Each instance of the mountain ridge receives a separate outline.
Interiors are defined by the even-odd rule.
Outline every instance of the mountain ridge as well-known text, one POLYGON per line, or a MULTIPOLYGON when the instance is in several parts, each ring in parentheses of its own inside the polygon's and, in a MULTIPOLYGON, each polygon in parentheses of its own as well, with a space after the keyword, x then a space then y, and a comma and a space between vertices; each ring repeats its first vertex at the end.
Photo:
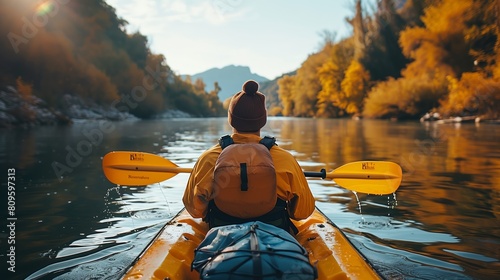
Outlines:
POLYGON ((228 65, 221 68, 215 67, 193 75, 182 75, 183 78, 190 76, 193 82, 199 78, 203 80, 206 86, 205 90, 209 92, 214 89, 214 84, 216 81, 221 89, 218 94, 219 98, 222 102, 236 93, 240 90, 243 83, 248 80, 254 80, 260 83, 270 81, 268 78, 252 72, 249 66, 233 65, 228 65))

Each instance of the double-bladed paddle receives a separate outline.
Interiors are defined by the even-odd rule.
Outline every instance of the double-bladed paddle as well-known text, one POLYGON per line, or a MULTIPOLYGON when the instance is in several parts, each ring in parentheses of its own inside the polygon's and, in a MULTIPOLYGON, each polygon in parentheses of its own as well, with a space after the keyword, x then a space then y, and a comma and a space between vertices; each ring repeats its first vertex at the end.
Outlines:
MULTIPOLYGON (((133 186, 142 186, 151 184, 161 182, 173 177, 179 173, 190 173, 193 168, 183 168, 178 166, 169 160, 160 156, 148 153, 129 151, 116 151, 108 153, 104 156, 102 164, 105 175, 110 182, 120 185, 133 186)), ((358 161, 343 165, 330 172, 326 172, 324 169, 319 172, 304 172, 305 177, 319 177, 325 179, 332 179, 339 185, 345 188, 356 192, 381 195, 394 193, 398 188, 402 179, 402 169, 398 164, 386 161, 358 161)))

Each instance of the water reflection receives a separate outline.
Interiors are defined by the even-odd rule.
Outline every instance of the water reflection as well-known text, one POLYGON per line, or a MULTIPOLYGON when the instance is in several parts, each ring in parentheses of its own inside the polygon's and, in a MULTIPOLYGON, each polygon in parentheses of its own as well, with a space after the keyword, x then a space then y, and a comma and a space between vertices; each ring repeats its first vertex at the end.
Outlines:
MULTIPOLYGON (((353 228, 354 232, 368 231, 382 240, 389 239, 394 241, 381 243, 396 247, 405 247, 408 252, 418 252, 422 255, 434 258, 440 258, 463 265, 456 271, 462 271, 477 278, 489 278, 491 271, 499 272, 499 248, 498 207, 499 203, 498 186, 500 175, 500 156, 498 148, 499 130, 498 126, 484 125, 480 126, 464 125, 460 127, 444 125, 423 126, 417 123, 397 123, 389 124, 378 121, 365 121, 359 122, 349 121, 331 122, 327 120, 294 120, 293 124, 281 125, 281 136, 287 138, 287 148, 300 151, 297 156, 306 162, 308 156, 311 161, 325 163, 326 168, 330 170, 344 163, 361 159, 390 160, 400 163, 405 170, 404 181, 398 195, 400 202, 394 212, 387 214, 403 221, 395 228, 380 220, 367 222, 368 216, 362 215, 359 219, 349 218, 360 222, 353 228), (402 239, 388 238, 385 229, 402 239), (301 139, 300 144, 288 139, 301 139), (481 261, 485 259, 491 260, 486 263, 481 261)), ((373 196, 361 197, 359 205, 357 199, 352 198, 347 202, 345 196, 341 200, 336 193, 328 202, 345 202, 349 212, 354 213, 361 208, 368 213, 383 214, 380 207, 366 207, 379 199, 373 196)), ((427 268, 431 273, 458 277, 452 273, 437 271, 427 268)))
MULTIPOLYGON (((346 163, 359 160, 387 160, 399 163, 404 168, 404 179, 396 196, 355 195, 332 182, 314 179, 309 181, 320 209, 345 230, 353 241, 386 277, 391 279, 420 278, 488 279, 500 274, 499 251, 500 176, 499 125, 464 125, 460 126, 361 120, 363 121, 315 119, 271 118, 262 133, 277 136, 279 146, 292 151, 305 170, 316 171, 322 168, 332 170, 346 163)), ((33 273, 32 278, 80 279, 93 276, 100 279, 115 279, 134 259, 159 229, 162 223, 182 208, 181 197, 188 174, 180 174, 167 181, 146 187, 116 187, 104 178, 100 165, 103 154, 115 150, 131 150, 149 152, 165 157, 182 167, 191 167, 202 152, 230 130, 225 119, 177 120, 139 121, 106 124, 107 130, 101 130, 102 123, 79 123, 67 128, 50 127, 27 130, 0 131, 0 164, 17 168, 19 187, 16 194, 19 200, 17 237, 19 259, 17 264, 24 272, 16 274, 20 280, 33 273), (59 177, 52 166, 55 161, 70 168, 59 177), (75 150, 81 158, 68 156, 75 150)))

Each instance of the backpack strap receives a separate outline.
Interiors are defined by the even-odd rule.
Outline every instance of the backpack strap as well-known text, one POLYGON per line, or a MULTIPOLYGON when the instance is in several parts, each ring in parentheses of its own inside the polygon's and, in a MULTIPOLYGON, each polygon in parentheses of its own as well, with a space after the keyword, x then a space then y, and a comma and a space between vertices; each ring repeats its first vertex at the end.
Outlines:
POLYGON ((248 191, 248 179, 247 168, 247 164, 245 163, 240 163, 240 172, 241 188, 240 186, 241 191, 248 191))
POLYGON ((264 136, 259 142, 261 144, 262 144, 268 148, 269 151, 273 146, 277 145, 275 137, 268 136, 264 136))
MULTIPOLYGON (((269 151, 273 146, 277 145, 275 137, 268 136, 264 136, 259 142, 261 144, 262 144, 268 148, 269 151)), ((219 143, 222 149, 223 149, 232 144, 234 144, 234 141, 230 135, 224 135, 219 139, 219 143)))
POLYGON ((234 142, 231 136, 229 135, 224 135, 219 139, 219 143, 222 149, 223 149, 232 144, 234 144, 234 142))

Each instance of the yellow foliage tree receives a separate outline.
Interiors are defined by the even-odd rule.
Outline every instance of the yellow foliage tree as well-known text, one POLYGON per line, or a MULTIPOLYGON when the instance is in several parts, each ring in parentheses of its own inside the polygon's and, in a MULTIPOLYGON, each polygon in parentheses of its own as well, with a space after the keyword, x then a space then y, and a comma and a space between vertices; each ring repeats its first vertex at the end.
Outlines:
POLYGON ((424 109, 426 111, 439 106, 438 100, 447 94, 447 77, 442 75, 440 76, 434 76, 429 74, 424 76, 398 79, 390 78, 388 81, 379 83, 371 89, 366 100, 363 112, 363 116, 368 117, 376 117, 389 118, 393 117, 400 118, 414 118, 419 116, 424 109))
POLYGON ((464 73, 460 80, 454 78, 450 78, 449 91, 449 95, 446 101, 442 104, 443 113, 451 115, 461 115, 465 114, 474 115, 480 115, 491 118, 496 118, 500 117, 500 81, 498 80, 485 77, 479 73, 464 73))
POLYGON ((343 75, 342 71, 337 64, 330 60, 324 63, 319 69, 318 74, 322 88, 318 95, 317 111, 316 115, 319 117, 337 117, 339 114, 339 109, 337 106, 339 102, 339 96, 342 92, 341 87, 341 82, 343 75))
POLYGON ((422 21, 426 27, 416 27, 407 29, 401 33, 399 41, 404 55, 413 60, 402 72, 402 78, 389 80, 378 85, 371 91, 366 101, 364 113, 368 116, 384 116, 415 117, 439 105, 439 101, 446 97, 449 82, 459 78, 463 73, 472 70, 473 64, 473 57, 469 54, 470 46, 468 37, 474 17, 476 17, 481 7, 478 1, 468 0, 457 1, 453 0, 434 1, 426 8, 422 21))
POLYGON ((294 79, 292 76, 286 75, 279 79, 278 82, 279 88, 278 93, 279 97, 282 102, 283 108, 282 112, 284 116, 291 116, 293 115, 294 105, 294 101, 292 97, 293 88, 295 83, 294 79))
POLYGON ((205 93, 206 84, 204 82, 201 78, 197 78, 193 84, 194 92, 198 94, 202 94, 205 93))
POLYGON ((347 113, 352 114, 358 114, 362 111, 363 101, 369 88, 370 74, 365 69, 362 64, 355 60, 353 60, 350 65, 346 72, 345 77, 341 83, 342 89, 343 94, 341 95, 343 98, 339 100, 339 107, 344 108, 347 113))
POLYGON ((443 0, 427 7, 422 18, 425 28, 419 27, 407 29, 401 33, 400 42, 404 55, 415 60, 403 71, 403 76, 408 77, 431 73, 436 71, 446 75, 453 75, 458 76, 463 72, 470 71, 473 66, 473 59, 470 55, 466 36, 468 33, 470 23, 477 14, 477 11, 481 9, 481 5, 478 1, 468 0, 443 0))
POLYGON ((339 103, 342 98, 342 91, 341 84, 347 70, 354 56, 354 41, 351 39, 345 39, 336 44, 326 44, 323 50, 327 55, 327 60, 317 69, 317 74, 321 87, 321 89, 317 95, 317 108, 316 117, 337 117, 343 115, 344 111, 339 107, 339 103))
POLYGON ((322 87, 318 75, 318 70, 321 66, 328 58, 329 54, 329 50, 322 50, 320 52, 310 55, 297 71, 297 73, 294 77, 294 84, 292 94, 294 102, 293 115, 303 117, 311 117, 315 116, 318 92, 320 92, 322 87))
POLYGON ((434 73, 448 75, 454 75, 452 67, 445 63, 445 59, 448 55, 447 51, 440 46, 439 36, 430 32, 424 28, 416 28, 408 29, 403 32, 400 37, 400 42, 404 55, 414 60, 402 72, 403 77, 417 77, 434 73))

